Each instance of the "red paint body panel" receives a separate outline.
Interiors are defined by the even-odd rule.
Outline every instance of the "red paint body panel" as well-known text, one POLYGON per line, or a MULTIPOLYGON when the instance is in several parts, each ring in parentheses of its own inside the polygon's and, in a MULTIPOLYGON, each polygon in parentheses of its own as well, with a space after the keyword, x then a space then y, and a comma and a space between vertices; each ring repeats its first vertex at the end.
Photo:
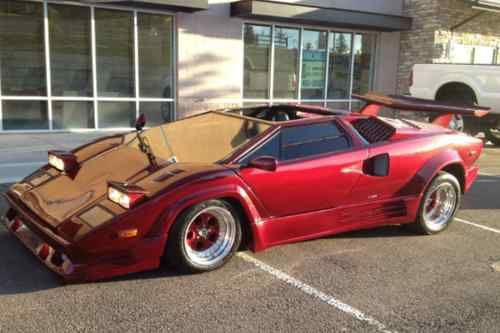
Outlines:
MULTIPOLYGON (((272 246, 350 231, 411 222, 415 219, 423 192, 438 172, 450 166, 462 173, 460 179, 464 192, 469 190, 478 173, 478 168, 475 164, 482 150, 481 140, 430 125, 420 127, 409 124, 392 124, 397 129, 389 140, 370 144, 364 143, 350 123, 363 115, 322 116, 280 123, 236 152, 229 158, 216 165, 194 165, 181 163, 163 167, 134 182, 150 194, 147 199, 132 209, 123 211, 82 237, 71 239, 60 233, 61 228, 49 228, 47 221, 23 204, 23 200, 12 190, 6 195, 11 207, 6 220, 21 218, 31 232, 53 249, 67 256, 75 268, 69 273, 55 271, 68 281, 96 281, 128 273, 157 268, 163 255, 171 226, 182 212, 193 205, 211 199, 225 199, 241 207, 251 232, 250 250, 259 251, 272 246), (275 171, 266 171, 237 164, 239 159, 284 127, 329 121, 336 118, 350 138, 352 149, 339 152, 279 163, 275 171), (389 156, 389 174, 383 177, 366 174, 365 166, 368 159, 385 154, 389 156), (118 230, 138 229, 138 236, 125 239, 117 237, 118 230), (161 176, 176 168, 184 171, 170 178, 161 176)), ((95 204, 101 204, 106 198, 99 198, 95 204)), ((74 216, 64 223, 70 223, 74 216)))

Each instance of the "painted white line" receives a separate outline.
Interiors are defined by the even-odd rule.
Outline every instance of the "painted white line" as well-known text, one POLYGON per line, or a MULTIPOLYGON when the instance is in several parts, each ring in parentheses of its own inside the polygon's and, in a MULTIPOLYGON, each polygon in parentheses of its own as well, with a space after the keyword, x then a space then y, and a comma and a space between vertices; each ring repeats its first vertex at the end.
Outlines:
POLYGON ((18 182, 24 178, 25 177, 7 177, 3 178, 0 178, 0 184, 13 183, 14 183, 18 182))
POLYGON ((10 163, 0 163, 0 168, 15 168, 19 167, 36 166, 41 166, 47 163, 48 162, 44 161, 42 162, 28 162, 10 163))
POLYGON ((481 176, 485 176, 496 177, 500 175, 497 175, 493 174, 482 172, 480 172, 479 175, 481 176))
POLYGON ((279 270, 274 268, 263 262, 245 253, 240 252, 236 255, 244 260, 256 266, 256 267, 282 281, 300 290, 306 294, 315 298, 343 312, 344 312, 358 320, 366 323, 374 327, 378 332, 390 332, 385 325, 372 317, 349 305, 338 300, 334 297, 323 292, 289 275, 279 270))
POLYGON ((455 221, 456 220, 462 223, 469 225, 485 230, 496 233, 500 234, 500 230, 472 222, 459 218, 455 217, 455 221))

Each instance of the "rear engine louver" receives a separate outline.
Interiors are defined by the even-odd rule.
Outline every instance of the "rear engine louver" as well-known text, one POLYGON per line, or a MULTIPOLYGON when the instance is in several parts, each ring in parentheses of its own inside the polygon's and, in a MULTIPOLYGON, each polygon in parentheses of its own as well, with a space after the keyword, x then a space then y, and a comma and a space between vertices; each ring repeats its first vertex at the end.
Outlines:
POLYGON ((355 120, 352 124, 355 129, 370 143, 374 143, 389 140, 395 132, 395 129, 389 125, 375 118, 365 118, 361 119, 355 120))

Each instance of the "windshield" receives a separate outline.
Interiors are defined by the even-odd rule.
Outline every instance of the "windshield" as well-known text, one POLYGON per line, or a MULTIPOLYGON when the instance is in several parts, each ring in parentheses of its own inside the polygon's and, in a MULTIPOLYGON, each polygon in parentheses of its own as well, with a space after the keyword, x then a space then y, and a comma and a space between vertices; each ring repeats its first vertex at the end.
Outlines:
MULTIPOLYGON (((155 155, 164 160, 168 160, 175 156, 178 162, 205 163, 213 163, 220 160, 229 155, 239 147, 243 145, 272 126, 270 123, 255 119, 217 112, 211 112, 146 130, 143 134, 155 155)), ((138 143, 131 137, 133 145, 138 143)))

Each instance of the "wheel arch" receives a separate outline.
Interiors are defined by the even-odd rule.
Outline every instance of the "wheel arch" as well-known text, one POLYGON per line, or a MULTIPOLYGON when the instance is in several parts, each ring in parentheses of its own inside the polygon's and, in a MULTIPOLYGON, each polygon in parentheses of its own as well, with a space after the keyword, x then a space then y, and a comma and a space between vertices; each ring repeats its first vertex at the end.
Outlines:
POLYGON ((440 171, 444 171, 452 175, 457 179, 459 183, 461 188, 460 189, 462 194, 464 194, 466 185, 465 182, 465 170, 462 164, 457 162, 453 162, 444 166, 440 171))
POLYGON ((474 89, 472 85, 468 83, 457 81, 451 81, 442 84, 436 91, 435 98, 437 100, 444 96, 448 93, 461 90, 470 94, 473 99, 473 102, 478 103, 479 99, 479 92, 474 89))
MULTIPOLYGON (((207 192, 199 193, 193 193, 179 201, 170 207, 159 217, 158 221, 161 226, 161 234, 166 235, 166 242, 168 242, 168 238, 172 227, 178 218, 189 209, 193 206, 206 201, 213 200, 221 200, 227 202, 237 210, 242 219, 243 234, 245 243, 252 251, 256 251, 260 248, 262 248, 261 239, 257 225, 261 219, 259 211, 252 199, 245 190, 239 186, 231 186, 231 188, 225 188, 215 189, 207 192)), ((164 248, 167 247, 165 242, 164 248)))

